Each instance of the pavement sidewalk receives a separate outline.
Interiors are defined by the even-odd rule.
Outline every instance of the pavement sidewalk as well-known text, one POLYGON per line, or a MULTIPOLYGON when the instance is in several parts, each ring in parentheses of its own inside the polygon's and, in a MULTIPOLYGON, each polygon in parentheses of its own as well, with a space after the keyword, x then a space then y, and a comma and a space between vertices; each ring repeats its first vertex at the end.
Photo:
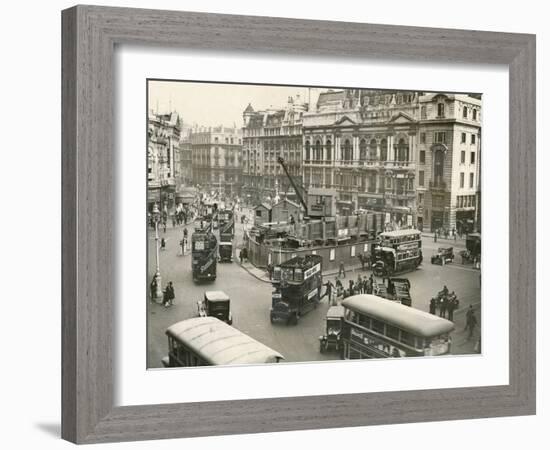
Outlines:
MULTIPOLYGON (((272 283, 269 278, 267 270, 260 268, 258 268, 248 261, 246 261, 241 264, 239 261, 238 264, 251 275, 260 281, 268 283, 272 283)), ((358 265, 346 267, 346 274, 359 272, 363 272, 359 263, 358 265)), ((338 269, 333 269, 335 270, 323 271, 323 276, 332 276, 337 275, 339 271, 338 269)), ((367 272, 367 268, 366 270, 364 272, 367 272)))
MULTIPOLYGON (((466 244, 466 242, 465 237, 461 238, 457 237, 456 240, 452 237, 447 238, 443 238, 439 235, 436 242, 446 243, 465 248, 466 244)), ((434 233, 424 232, 422 232, 422 237, 429 239, 433 241, 434 237, 434 233)))

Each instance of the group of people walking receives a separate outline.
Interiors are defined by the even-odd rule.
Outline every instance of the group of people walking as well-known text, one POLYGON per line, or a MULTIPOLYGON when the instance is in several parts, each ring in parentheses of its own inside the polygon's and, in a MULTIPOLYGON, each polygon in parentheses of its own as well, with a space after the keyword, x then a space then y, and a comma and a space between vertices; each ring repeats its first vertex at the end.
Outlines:
POLYGON ((353 295, 362 294, 373 294, 376 284, 373 274, 371 272, 370 277, 358 275, 357 280, 355 281, 350 279, 348 282, 348 288, 346 289, 338 276, 334 285, 329 279, 325 284, 325 292, 321 298, 328 297, 327 301, 330 304, 335 304, 339 298, 346 298, 353 295))
POLYGON ((438 296, 431 299, 429 309, 430 314, 438 315, 438 312, 440 317, 453 321, 454 317, 454 311, 458 309, 459 303, 457 296, 454 291, 450 292, 449 291, 446 285, 442 288, 444 289, 438 293, 438 296))
MULTIPOLYGON (((175 292, 173 282, 169 281, 165 288, 162 292, 162 302, 163 306, 168 307, 172 306, 174 304, 175 296, 175 292)), ((157 303, 159 299, 158 293, 159 281, 158 276, 159 275, 155 274, 150 284, 150 296, 151 302, 157 303)))

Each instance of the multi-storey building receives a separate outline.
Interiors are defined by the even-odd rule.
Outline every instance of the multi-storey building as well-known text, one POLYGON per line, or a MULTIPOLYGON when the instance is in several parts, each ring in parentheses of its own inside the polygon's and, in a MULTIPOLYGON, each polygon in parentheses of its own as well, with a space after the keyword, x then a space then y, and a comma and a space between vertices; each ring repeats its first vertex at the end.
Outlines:
POLYGON ((416 218, 415 161, 417 117, 419 96, 413 92, 396 92, 348 89, 340 91, 328 91, 320 94, 316 109, 304 114, 303 122, 304 134, 304 184, 311 187, 336 189, 338 194, 337 207, 339 214, 349 214, 359 208, 386 212, 386 221, 401 225, 414 224, 416 218))
POLYGON ((480 229, 481 143, 481 99, 466 95, 436 93, 421 96, 419 101, 420 117, 418 132, 418 161, 417 165, 418 221, 425 228, 432 230, 443 228, 448 230, 469 231, 480 229))
POLYGON ((178 185, 181 181, 181 164, 179 148, 182 122, 179 116, 176 112, 165 114, 158 114, 150 111, 148 117, 148 145, 147 162, 148 182, 147 186, 148 194, 148 207, 151 208, 154 203, 158 204, 162 211, 169 211, 174 207, 175 195, 178 185))
POLYGON ((243 129, 243 192, 251 202, 258 203, 269 198, 275 199, 277 191, 291 198, 295 195, 290 183, 278 161, 278 157, 282 157, 286 163, 290 174, 297 183, 301 185, 302 140, 302 115, 307 107, 298 94, 297 98, 289 97, 285 108, 257 111, 249 104, 243 113, 244 124, 243 129))
POLYGON ((189 134, 191 130, 186 130, 187 132, 185 135, 182 131, 182 137, 180 141, 180 153, 181 165, 180 170, 182 182, 183 185, 188 186, 193 185, 192 169, 192 148, 189 134))
POLYGON ((333 188, 338 192, 338 213, 348 214, 357 209, 385 211, 386 221, 396 226, 416 226, 421 229, 458 228, 467 223, 478 229, 480 224, 474 224, 479 210, 480 174, 480 125, 481 99, 466 95, 426 94, 419 92, 345 89, 338 91, 329 90, 320 94, 316 107, 303 115, 303 168, 304 184, 311 188, 333 188))
POLYGON ((238 194, 241 188, 242 130, 236 127, 230 128, 222 126, 216 127, 196 127, 191 131, 189 139, 191 144, 192 174, 193 183, 198 184, 203 188, 224 192, 228 195, 238 194))

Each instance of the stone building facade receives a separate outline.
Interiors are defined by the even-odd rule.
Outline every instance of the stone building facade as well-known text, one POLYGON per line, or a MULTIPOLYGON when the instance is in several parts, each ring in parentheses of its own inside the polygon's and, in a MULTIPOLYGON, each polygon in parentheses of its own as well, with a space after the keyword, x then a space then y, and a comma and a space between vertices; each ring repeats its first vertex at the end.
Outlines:
POLYGON ((230 196, 239 194, 241 189, 242 139, 242 130, 236 127, 230 128, 222 126, 216 127, 196 127, 192 129, 189 138, 191 147, 192 169, 192 179, 194 184, 199 185, 204 189, 221 191, 230 196))
POLYGON ((480 184, 480 155, 481 99, 466 95, 426 94, 420 92, 346 89, 335 91, 331 90, 321 93, 316 106, 303 114, 303 178, 305 187, 333 189, 337 190, 337 209, 340 214, 350 214, 359 209, 385 212, 385 221, 394 227, 414 226, 424 230, 446 229, 451 230, 467 223, 474 229, 480 229, 476 220, 479 210, 480 184))
POLYGON ((278 193, 295 200, 295 194, 277 159, 282 156, 285 161, 291 176, 300 186, 301 180, 302 146, 302 116, 307 106, 298 96, 289 98, 285 108, 256 111, 250 103, 243 113, 243 193, 252 204, 275 199, 278 193))
POLYGON ((160 114, 150 111, 148 115, 147 169, 147 199, 149 211, 155 202, 162 211, 170 212, 175 205, 175 193, 181 180, 181 166, 180 143, 182 124, 180 116, 175 112, 164 114, 160 114))
POLYGON ((315 110, 305 113, 303 121, 304 134, 304 182, 307 187, 337 189, 337 209, 340 214, 350 214, 359 209, 365 209, 386 212, 387 221, 401 226, 416 223, 416 194, 414 181, 416 168, 417 122, 419 95, 414 92, 396 92, 348 89, 339 91, 328 91, 320 94, 315 110))
POLYGON ((418 220, 423 228, 432 231, 439 229, 466 231, 479 231, 481 227, 480 218, 481 172, 481 100, 472 96, 453 94, 438 94, 423 95, 420 99, 420 120, 418 130, 419 143, 418 148, 417 178, 418 206, 418 220))

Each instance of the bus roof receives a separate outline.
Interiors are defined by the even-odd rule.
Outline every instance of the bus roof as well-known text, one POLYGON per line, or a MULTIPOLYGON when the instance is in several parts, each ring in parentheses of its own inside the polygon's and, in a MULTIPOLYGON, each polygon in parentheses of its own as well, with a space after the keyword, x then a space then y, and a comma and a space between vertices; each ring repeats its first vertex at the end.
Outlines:
POLYGON ((361 313, 398 327, 415 335, 425 337, 431 337, 450 332, 454 329, 454 324, 450 321, 414 308, 397 303, 374 295, 364 294, 347 297, 341 304, 346 308, 361 313))
POLYGON ((211 302, 223 301, 227 301, 231 299, 229 297, 225 292, 221 291, 206 291, 204 295, 207 300, 211 302))
POLYGON ((343 307, 339 305, 335 306, 331 306, 328 310, 326 314, 327 319, 328 318, 340 318, 344 316, 345 311, 343 307))
POLYGON ((380 233, 381 238, 382 237, 398 237, 405 236, 413 234, 420 234, 420 231, 416 229, 401 229, 403 230, 399 230, 384 232, 380 233))
POLYGON ((322 262, 322 256, 314 254, 308 254, 310 255, 297 256, 286 261, 280 264, 280 267, 287 268, 309 268, 313 266, 322 262))
POLYGON ((198 317, 181 321, 172 325, 166 330, 166 334, 180 342, 203 359, 213 365, 253 364, 266 363, 274 363, 284 358, 281 354, 225 323, 214 317, 198 317))

